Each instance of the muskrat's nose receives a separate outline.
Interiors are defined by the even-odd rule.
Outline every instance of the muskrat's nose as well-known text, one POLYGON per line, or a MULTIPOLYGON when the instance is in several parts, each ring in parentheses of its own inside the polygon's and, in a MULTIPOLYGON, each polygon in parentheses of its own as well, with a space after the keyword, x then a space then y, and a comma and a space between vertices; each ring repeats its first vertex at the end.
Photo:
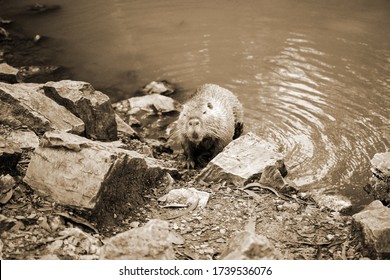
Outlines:
POLYGON ((199 126, 200 125, 200 121, 197 119, 193 119, 189 121, 189 125, 192 126, 199 126))

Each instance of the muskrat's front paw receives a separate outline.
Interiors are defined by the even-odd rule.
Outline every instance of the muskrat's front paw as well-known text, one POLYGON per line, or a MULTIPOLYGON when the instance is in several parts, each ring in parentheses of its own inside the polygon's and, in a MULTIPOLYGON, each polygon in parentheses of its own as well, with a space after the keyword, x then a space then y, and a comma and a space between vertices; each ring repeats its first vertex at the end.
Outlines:
POLYGON ((191 160, 186 160, 184 164, 184 168, 189 169, 194 169, 195 167, 195 162, 191 160))

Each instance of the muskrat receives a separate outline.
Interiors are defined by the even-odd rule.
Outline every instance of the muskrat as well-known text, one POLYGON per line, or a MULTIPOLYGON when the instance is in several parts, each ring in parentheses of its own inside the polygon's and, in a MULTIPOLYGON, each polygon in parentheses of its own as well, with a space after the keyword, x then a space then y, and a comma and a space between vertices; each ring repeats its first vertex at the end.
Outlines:
POLYGON ((217 85, 211 84, 205 84, 197 89, 190 99, 184 105, 177 123, 177 129, 179 141, 182 146, 186 160, 185 166, 188 168, 203 167, 234 139, 238 138, 241 134, 243 130, 243 108, 237 97, 230 91, 217 85))

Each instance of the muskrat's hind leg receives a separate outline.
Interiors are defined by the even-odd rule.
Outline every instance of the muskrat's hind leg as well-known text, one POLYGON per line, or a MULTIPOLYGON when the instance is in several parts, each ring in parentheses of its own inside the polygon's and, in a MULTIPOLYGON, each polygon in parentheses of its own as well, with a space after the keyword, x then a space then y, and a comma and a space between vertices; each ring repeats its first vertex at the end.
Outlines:
POLYGON ((241 122, 235 124, 235 129, 233 137, 233 140, 238 138, 243 132, 243 128, 244 124, 241 122))

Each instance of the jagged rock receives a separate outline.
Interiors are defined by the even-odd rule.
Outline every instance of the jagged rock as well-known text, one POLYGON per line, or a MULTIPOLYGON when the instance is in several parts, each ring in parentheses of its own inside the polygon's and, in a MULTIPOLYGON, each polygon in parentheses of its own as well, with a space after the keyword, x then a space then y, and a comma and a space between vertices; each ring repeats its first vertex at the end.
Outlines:
POLYGON ((372 170, 374 174, 383 179, 390 178, 390 152, 387 152, 383 153, 379 153, 375 154, 373 158, 371 160, 372 170))
POLYGON ((136 260, 172 260, 176 257, 173 248, 172 243, 176 243, 178 237, 169 231, 169 224, 167 221, 157 220, 151 220, 141 228, 135 228, 119 234, 109 239, 101 249, 100 254, 100 259, 104 259, 115 260, 119 259, 136 260))
POLYGON ((390 151, 385 153, 379 153, 375 154, 371 161, 373 175, 370 179, 370 183, 365 186, 365 191, 370 194, 376 199, 379 200, 386 205, 390 205, 390 151))
POLYGON ((168 171, 173 173, 172 169, 164 168, 164 163, 154 159, 146 157, 136 152, 122 149, 115 143, 94 141, 72 134, 56 131, 46 133, 41 140, 40 145, 33 153, 24 181, 40 194, 47 196, 58 203, 76 208, 92 210, 92 219, 96 220, 100 225, 109 224, 115 224, 114 215, 119 221, 126 215, 144 202, 144 192, 158 185, 168 171))
POLYGON ((25 125, 36 133, 43 133, 43 132, 55 129, 77 134, 82 134, 84 131, 84 123, 78 118, 62 106, 59 105, 49 98, 44 95, 40 84, 12 84, 0 83, 0 119, 2 123, 12 126, 20 126, 25 125))
POLYGON ((133 97, 119 102, 114 104, 113 105, 118 112, 122 114, 129 115, 133 115, 141 111, 151 112, 156 113, 163 113, 176 112, 181 110, 181 105, 176 101, 172 98, 157 94, 152 94, 144 96, 137 97, 133 97))
POLYGON ((0 82, 12 83, 16 83, 17 82, 16 78, 16 74, 17 74, 19 70, 11 66, 6 63, 1 63, 0 66, 0 82))
POLYGON ((164 80, 159 82, 153 81, 143 87, 140 91, 145 94, 157 94, 168 95, 172 94, 175 90, 174 91, 174 86, 168 82, 164 80))
POLYGON ((228 247, 221 253, 220 259, 227 260, 257 260, 261 259, 266 260, 278 260, 283 258, 277 250, 274 247, 267 237, 260 235, 254 233, 250 231, 243 231, 236 234, 228 243, 228 247))
POLYGON ((123 134, 128 136, 131 138, 139 138, 139 137, 136 131, 119 117, 119 115, 115 114, 115 117, 117 125, 117 130, 119 134, 123 134))
POLYGON ((248 181, 255 178, 259 178, 267 166, 276 166, 282 173, 285 168, 283 163, 282 155, 276 151, 278 147, 274 144, 261 139, 251 132, 233 141, 204 168, 198 177, 200 179, 207 182, 214 181, 214 182, 224 180, 239 186, 243 185, 248 181))
POLYGON ((376 200, 371 203, 363 210, 359 213, 353 215, 353 219, 356 227, 361 230, 366 248, 366 254, 372 258, 378 257, 385 255, 390 256, 390 208, 384 206, 380 201, 376 200))
POLYGON ((60 70, 60 67, 56 66, 24 66, 19 68, 19 70, 16 76, 16 78, 17 82, 22 83, 43 83, 48 81, 53 80, 53 76, 60 70))
POLYGON ((98 140, 108 141, 117 140, 117 124, 114 111, 111 105, 109 97, 101 92, 94 89, 91 84, 85 82, 66 80, 56 82, 48 82, 43 87, 45 95, 57 102, 59 104, 65 107, 71 112, 85 122, 86 137, 98 140))

